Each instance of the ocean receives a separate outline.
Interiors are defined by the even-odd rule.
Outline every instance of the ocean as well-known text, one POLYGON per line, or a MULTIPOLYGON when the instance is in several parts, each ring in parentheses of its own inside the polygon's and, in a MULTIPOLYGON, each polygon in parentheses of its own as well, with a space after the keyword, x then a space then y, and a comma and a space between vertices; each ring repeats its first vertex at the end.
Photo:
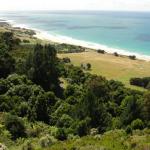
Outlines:
POLYGON ((132 12, 98 11, 22 11, 4 12, 0 11, 0 18, 8 20, 17 25, 22 27, 26 27, 39 30, 44 33, 50 38, 54 37, 61 38, 64 42, 68 40, 72 44, 76 42, 76 45, 78 42, 81 46, 88 45, 89 47, 105 49, 111 52, 117 51, 117 52, 125 54, 135 54, 139 56, 144 57, 150 58, 150 12, 132 12))

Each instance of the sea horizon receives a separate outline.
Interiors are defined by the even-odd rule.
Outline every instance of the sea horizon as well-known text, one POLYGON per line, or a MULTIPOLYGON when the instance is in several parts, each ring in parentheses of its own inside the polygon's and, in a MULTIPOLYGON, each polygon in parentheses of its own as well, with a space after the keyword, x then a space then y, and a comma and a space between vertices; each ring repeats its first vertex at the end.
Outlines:
POLYGON ((7 21, 12 25, 16 27, 26 28, 31 29, 36 31, 36 37, 39 38, 49 40, 60 43, 64 43, 68 44, 77 45, 93 49, 100 49, 104 50, 109 53, 117 52, 118 54, 125 55, 136 55, 137 58, 146 60, 150 60, 150 31, 146 30, 150 24, 149 17, 150 19, 150 12, 138 12, 138 14, 134 12, 117 11, 68 11, 70 10, 65 11, 59 10, 61 11, 49 11, 23 11, 18 15, 17 11, 6 11, 0 14, 0 19, 3 19, 7 21), (93 20, 93 24, 87 20, 89 16, 89 20, 93 20), (125 22, 128 18, 128 22, 126 24, 125 22), (133 33, 135 33, 135 38, 133 33), (117 13, 120 12, 121 14, 117 13))

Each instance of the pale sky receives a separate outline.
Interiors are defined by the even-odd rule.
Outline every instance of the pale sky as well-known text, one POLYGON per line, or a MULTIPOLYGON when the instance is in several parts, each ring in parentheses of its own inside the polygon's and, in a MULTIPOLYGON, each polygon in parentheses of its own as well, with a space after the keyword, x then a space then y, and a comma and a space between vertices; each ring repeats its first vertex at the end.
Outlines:
POLYGON ((150 0, 0 0, 0 10, 117 10, 142 11, 150 11, 150 0))

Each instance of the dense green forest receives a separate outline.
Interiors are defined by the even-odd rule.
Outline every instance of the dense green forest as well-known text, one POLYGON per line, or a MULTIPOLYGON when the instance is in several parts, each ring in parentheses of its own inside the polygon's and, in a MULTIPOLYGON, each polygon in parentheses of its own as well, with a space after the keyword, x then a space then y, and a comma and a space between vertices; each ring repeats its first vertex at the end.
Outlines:
MULTIPOLYGON (((28 43, 24 43, 19 39, 14 37, 13 33, 10 32, 0 33, 0 144, 3 149, 20 149, 24 150, 41 149, 63 149, 80 150, 75 140, 77 139, 84 142, 84 139, 88 144, 89 139, 94 143, 94 136, 96 141, 103 135, 110 136, 118 136, 118 144, 115 138, 109 139, 107 141, 115 142, 117 146, 121 145, 123 149, 131 149, 137 146, 133 144, 130 148, 119 143, 121 136, 128 138, 136 131, 142 132, 143 136, 147 133, 146 138, 147 140, 149 137, 150 129, 150 91, 143 92, 134 90, 127 88, 120 82, 112 80, 108 80, 104 77, 90 74, 91 73, 86 72, 80 67, 73 66, 67 58, 61 59, 57 58, 57 51, 55 46, 49 44, 45 45, 38 44, 32 45, 28 43), (65 143, 69 140, 73 140, 76 146, 71 146, 67 148, 62 148, 60 142, 65 143), (15 56, 15 51, 16 49, 25 53, 23 57, 15 56), (61 78, 67 82, 67 86, 65 88, 61 78), (58 148, 52 148, 56 144, 58 148)), ((107 144, 105 150, 118 149, 114 146, 107 148, 107 144)), ((58 49, 62 49, 60 45, 58 49)), ((140 150, 148 150, 144 148, 140 150)), ((88 147, 87 150, 92 148, 88 147)))

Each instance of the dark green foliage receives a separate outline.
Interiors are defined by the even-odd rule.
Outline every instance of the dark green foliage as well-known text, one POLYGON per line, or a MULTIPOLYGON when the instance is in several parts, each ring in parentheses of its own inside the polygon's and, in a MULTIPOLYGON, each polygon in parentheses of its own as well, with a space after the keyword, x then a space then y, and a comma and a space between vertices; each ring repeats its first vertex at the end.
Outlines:
POLYGON ((91 64, 89 63, 82 63, 81 66, 82 69, 86 70, 90 70, 91 68, 91 64))
POLYGON ((25 60, 23 59, 17 59, 15 67, 15 71, 16 73, 21 75, 25 74, 26 70, 25 69, 25 60))
POLYGON ((87 63, 87 69, 90 70, 91 68, 91 64, 89 63, 87 63))
POLYGON ((133 85, 143 87, 149 89, 150 79, 150 77, 146 77, 144 78, 131 78, 130 80, 130 84, 133 85))
MULTIPOLYGON (((57 58, 55 48, 51 45, 47 45, 43 46, 38 44, 34 47, 33 45, 25 44, 18 47, 29 52, 30 52, 28 57, 26 58, 27 53, 22 53, 21 59, 15 56, 16 64, 14 60, 11 56, 12 51, 19 42, 13 44, 10 42, 14 41, 12 34, 8 33, 6 33, 0 41, 0 77, 4 77, 0 79, 0 121, 2 114, 11 113, 6 117, 5 124, 2 120, 3 127, 10 131, 13 139, 16 139, 20 137, 37 137, 41 136, 46 137, 41 140, 44 144, 49 144, 49 140, 45 135, 46 133, 51 134, 59 140, 65 140, 71 136, 85 136, 90 134, 91 129, 96 129, 97 133, 102 133, 108 130, 125 128, 127 133, 132 133, 132 130, 137 129, 143 129, 144 127, 148 127, 148 123, 150 119, 150 93, 146 91, 146 93, 133 90, 124 87, 124 85, 120 82, 112 80, 109 81, 105 78, 100 76, 88 74, 83 71, 84 68, 73 66, 68 58, 62 60, 57 58), (60 86, 59 78, 61 77, 67 81, 67 87, 62 90, 60 86), (54 126, 55 130, 52 132, 48 125, 54 126), (26 127, 29 129, 26 131, 22 119, 25 120, 26 127), (10 74, 14 72, 19 74, 10 74), (46 123, 44 126, 40 125, 46 123), (10 38, 7 36, 10 34, 10 38)), ((146 88, 149 86, 149 78, 144 78, 142 81, 138 79, 131 81, 137 83, 146 88)), ((89 70, 91 66, 89 63, 85 65, 89 70)), ((61 45, 65 48, 66 48, 66 45, 61 45)), ((29 148, 30 150, 30 143, 29 148)))
POLYGON ((90 119, 91 118, 85 118, 84 120, 80 121, 77 125, 76 130, 78 131, 76 131, 79 136, 83 136, 87 135, 89 131, 90 119))
POLYGON ((25 43, 30 43, 30 41, 25 39, 22 41, 25 43))
POLYGON ((131 134, 132 133, 132 129, 130 125, 128 125, 126 129, 126 132, 127 134, 131 134))
POLYGON ((132 60, 135 60, 136 58, 136 56, 134 55, 132 55, 128 57, 132 60))
POLYGON ((98 128, 100 132, 104 132, 108 126, 110 122, 110 116, 108 112, 107 113, 106 108, 103 102, 99 99, 92 94, 94 93, 88 92, 82 103, 80 105, 82 106, 80 106, 82 114, 80 115, 82 116, 91 118, 90 124, 92 128, 98 128))
POLYGON ((104 78, 100 76, 96 76, 94 75, 88 78, 90 79, 87 80, 85 84, 85 88, 89 91, 86 92, 91 92, 98 98, 102 99, 102 101, 106 101, 105 100, 107 101, 109 97, 109 92, 108 81, 104 78))
POLYGON ((62 59, 64 63, 70 63, 71 62, 70 58, 66 57, 62 59))
POLYGON ((35 119, 35 120, 47 122, 45 123, 49 123, 49 108, 48 104, 49 106, 48 100, 44 94, 41 94, 36 97, 31 97, 29 100, 29 107, 30 105, 29 116, 28 115, 29 119, 31 116, 31 119, 34 115, 35 119))
POLYGON ((105 51, 103 50, 99 50, 101 49, 97 50, 97 52, 101 54, 105 54, 105 51))
POLYGON ((138 129, 142 130, 144 127, 144 123, 141 121, 143 120, 137 119, 133 121, 132 120, 131 127, 133 130, 138 129))
POLYGON ((116 52, 115 51, 114 56, 118 57, 120 55, 116 52))
POLYGON ((85 48, 84 48, 80 46, 71 45, 63 43, 61 44, 56 44, 55 47, 56 48, 58 53, 80 53, 85 51, 85 48))
POLYGON ((19 116, 23 117, 27 116, 30 120, 34 121, 36 120, 43 121, 47 123, 49 123, 49 117, 52 105, 53 106, 54 106, 57 100, 53 92, 44 92, 44 91, 40 86, 34 85, 31 81, 26 78, 26 76, 20 76, 16 74, 12 75, 11 75, 6 79, 5 80, 1 79, 0 81, 4 81, 2 82, 5 83, 1 93, 5 95, 0 95, 0 110, 4 112, 12 112, 18 115, 19 116))
POLYGON ((16 116, 11 115, 7 115, 5 119, 5 125, 8 131, 10 131, 11 134, 13 139, 15 140, 20 137, 25 137, 26 136, 25 132, 25 128, 24 124, 22 120, 16 116))
POLYGON ((150 92, 146 92, 148 93, 145 93, 144 98, 144 102, 143 111, 143 115, 146 121, 150 121, 150 92))
POLYGON ((47 91, 50 90, 54 91, 56 94, 60 94, 61 93, 59 84, 59 80, 58 78, 59 76, 57 67, 57 63, 56 52, 55 48, 50 45, 46 45, 44 46, 37 44, 34 49, 34 50, 33 54, 30 54, 26 62, 26 72, 28 77, 35 83, 41 86, 45 90, 47 91))
MULTIPOLYGON (((5 78, 11 73, 15 70, 15 60, 11 57, 13 56, 11 56, 6 52, 2 52, 4 53, 0 53, 0 78, 5 78)), ((0 50, 1 52, 1 48, 0 50)))
POLYGON ((69 115, 65 114, 63 115, 62 115, 60 119, 57 121, 56 125, 61 128, 66 127, 64 128, 68 128, 73 124, 73 120, 69 115))
POLYGON ((142 118, 142 112, 141 114, 142 110, 142 106, 141 108, 142 105, 137 96, 137 95, 133 96, 127 96, 122 102, 121 106, 122 112, 121 117, 122 123, 123 125, 127 125, 129 124, 134 120, 138 118, 142 118))
POLYGON ((23 102, 19 105, 18 110, 18 115, 21 117, 27 116, 27 115, 29 111, 29 107, 27 102, 23 102))
POLYGON ((11 50, 15 49, 15 47, 19 45, 20 41, 19 39, 15 38, 14 37, 13 33, 11 32, 5 32, 1 34, 0 37, 0 78, 5 78, 15 70, 15 60, 11 55, 10 53, 9 55, 9 51, 13 51, 11 50))
POLYGON ((63 141, 67 139, 67 136, 63 128, 59 128, 56 134, 56 138, 59 140, 63 141))
POLYGON ((83 84, 85 81, 86 77, 83 71, 80 67, 73 67, 71 65, 68 69, 67 78, 71 79, 69 80, 68 81, 73 84, 74 83, 79 84, 83 84))
POLYGON ((1 35, 0 39, 0 43, 3 43, 4 45, 3 49, 4 48, 5 48, 9 51, 11 51, 17 46, 20 44, 21 40, 17 38, 14 38, 14 34, 11 32, 5 32, 1 35))
POLYGON ((0 95, 5 93, 5 91, 6 93, 8 89, 7 84, 8 84, 7 81, 6 81, 2 79, 0 79, 0 95))
POLYGON ((8 112, 12 109, 13 105, 13 100, 12 102, 10 101, 11 97, 4 95, 0 95, 0 111, 3 112, 8 112))

